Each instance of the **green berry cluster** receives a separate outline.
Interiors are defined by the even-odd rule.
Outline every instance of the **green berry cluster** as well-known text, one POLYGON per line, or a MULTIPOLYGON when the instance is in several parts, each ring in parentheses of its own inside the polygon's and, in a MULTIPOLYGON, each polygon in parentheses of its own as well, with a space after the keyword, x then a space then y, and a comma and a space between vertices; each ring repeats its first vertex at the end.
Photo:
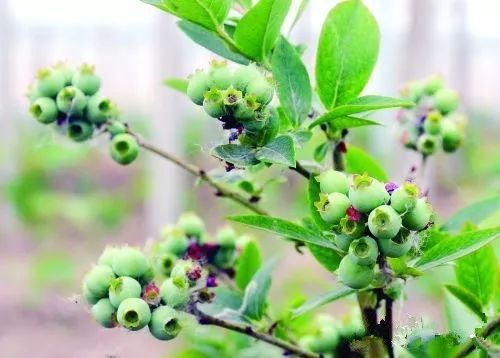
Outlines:
POLYGON ((190 77, 187 89, 187 94, 194 104, 201 105, 209 116, 219 119, 223 124, 223 129, 235 130, 236 135, 231 137, 231 142, 239 137, 241 143, 250 146, 257 146, 266 143, 276 135, 271 136, 266 132, 265 128, 276 116, 273 109, 268 106, 274 96, 274 87, 271 81, 257 65, 239 66, 233 73, 225 62, 212 61, 208 71, 199 70, 190 77))
POLYGON ((151 333, 155 338, 162 340, 169 340, 174 338, 182 331, 183 312, 178 310, 184 306, 189 300, 189 287, 194 284, 189 281, 185 270, 196 264, 187 261, 178 263, 174 269, 176 273, 175 280, 165 281, 159 290, 153 281, 154 275, 152 267, 143 252, 138 249, 126 246, 121 248, 113 247, 106 248, 100 257, 97 264, 85 276, 83 286, 83 294, 87 302, 92 305, 91 313, 95 320, 104 327, 109 328, 120 326, 132 331, 136 331, 148 326, 151 333))
POLYGON ((127 133, 126 125, 118 120, 119 111, 117 107, 110 99, 103 96, 99 93, 101 82, 100 77, 95 74, 94 66, 83 64, 78 69, 74 69, 61 62, 51 67, 40 69, 37 73, 34 83, 29 87, 28 96, 30 103, 30 111, 37 121, 47 125, 54 124, 70 138, 77 142, 82 142, 90 139, 101 128, 109 132, 112 138, 110 146, 110 152, 113 159, 123 165, 131 163, 139 155, 139 146, 135 137, 127 133))
POLYGON ((432 155, 442 148, 444 152, 451 153, 457 150, 461 145, 465 137, 465 130, 467 122, 466 116, 457 110, 459 103, 458 94, 454 90, 444 87, 442 78, 439 76, 433 76, 425 80, 413 82, 408 85, 403 91, 402 95, 410 99, 416 103, 415 107, 411 109, 403 109, 400 113, 398 118, 403 127, 403 130, 401 138, 403 143, 406 147, 417 151, 426 156, 432 155))
POLYGON ((358 289, 368 286, 376 275, 374 269, 379 257, 379 252, 388 257, 402 257, 410 250, 413 245, 415 233, 424 230, 431 222, 432 210, 425 198, 421 198, 419 189, 415 184, 407 182, 400 186, 394 183, 385 184, 365 174, 350 176, 338 171, 330 170, 324 172, 317 177, 321 192, 318 200, 315 204, 322 219, 331 226, 335 236, 335 243, 341 249, 347 252, 340 264, 338 272, 340 278, 347 286, 358 289))

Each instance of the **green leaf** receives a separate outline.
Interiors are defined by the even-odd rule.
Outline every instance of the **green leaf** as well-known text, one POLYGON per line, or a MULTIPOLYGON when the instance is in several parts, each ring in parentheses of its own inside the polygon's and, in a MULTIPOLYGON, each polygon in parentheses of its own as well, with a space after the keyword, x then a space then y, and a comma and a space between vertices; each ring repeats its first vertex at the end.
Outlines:
POLYGON ((306 143, 312 138, 312 132, 308 130, 301 130, 294 132, 290 132, 289 135, 291 135, 294 140, 295 144, 299 147, 303 146, 306 143))
POLYGON ((325 158, 330 148, 329 142, 324 142, 315 148, 313 155, 314 160, 319 163, 320 162, 325 158))
POLYGON ((316 79, 319 97, 326 108, 330 109, 349 102, 356 98, 362 91, 369 79, 377 59, 379 48, 379 30, 376 21, 370 12, 360 0, 348 0, 341 2, 330 11, 323 26, 320 36, 316 60, 316 79))
POLYGON ((424 255, 416 262, 415 267, 423 271, 460 258, 469 254, 498 238, 500 235, 500 227, 495 227, 495 228, 466 232, 452 237, 437 244, 424 253, 424 255))
POLYGON ((236 267, 236 272, 235 281, 237 285, 240 289, 244 290, 256 272, 257 272, 261 265, 262 261, 260 250, 256 242, 251 239, 244 247, 239 257, 236 267))
POLYGON ((293 317, 294 319, 310 311, 341 298, 345 297, 357 291, 346 286, 341 286, 335 288, 331 291, 313 299, 306 302, 296 309, 292 311, 293 317))
POLYGON ((315 231, 309 230, 297 224, 279 218, 257 215, 249 215, 245 216, 232 216, 228 217, 229 220, 269 232, 288 238, 302 242, 309 243, 336 250, 339 250, 333 243, 315 231))
POLYGON ((215 33, 201 26, 188 21, 181 21, 177 22, 179 27, 191 40, 216 54, 227 59, 237 63, 246 65, 251 62, 245 57, 231 50, 225 42, 215 33))
POLYGON ((294 127, 299 126, 307 116, 311 108, 312 96, 312 90, 308 73, 300 57, 297 53, 294 48, 285 38, 281 37, 277 43, 273 53, 272 62, 272 67, 273 77, 277 84, 277 93, 280 103, 288 118, 292 123, 294 127))
POLYGON ((228 14, 232 4, 232 0, 165 0, 161 1, 151 0, 140 0, 168 12, 180 18, 197 24, 211 30, 215 30, 222 25, 228 14))
POLYGON ((497 270, 497 260, 492 245, 487 245, 476 251, 457 260, 455 268, 455 275, 460 286, 475 294, 483 306, 485 306, 491 301, 496 286, 497 270))
POLYGON ((243 8, 247 10, 252 7, 252 0, 236 0, 234 1, 243 7, 243 8))
POLYGON ((308 203, 310 215, 313 221, 319 229, 323 231, 328 231, 332 229, 321 217, 315 205, 314 206, 315 202, 319 201, 320 187, 319 183, 316 179, 314 175, 312 175, 309 180, 308 189, 308 203))
POLYGON ((295 167, 296 163, 295 151, 294 142, 292 137, 288 135, 284 135, 277 137, 256 152, 255 156, 258 160, 269 163, 285 165, 291 167, 295 167))
POLYGON ((388 181, 388 176, 385 171, 376 159, 375 159, 361 148, 348 144, 347 147, 347 153, 345 154, 346 166, 346 172, 353 174, 362 174, 366 172, 371 176, 379 180, 384 182, 388 181))
POLYGON ((462 287, 453 285, 445 285, 446 289, 458 299, 466 306, 484 322, 486 322, 488 317, 483 313, 481 304, 478 298, 473 294, 466 289, 462 287))
POLYGON ((350 116, 346 116, 344 117, 338 117, 329 122, 332 128, 338 130, 359 127, 363 126, 376 125, 382 125, 375 121, 368 119, 350 116))
POLYGON ((277 258, 273 258, 265 263, 255 274, 249 284, 246 286, 245 293, 241 309, 244 315, 252 319, 259 320, 263 318, 267 304, 267 297, 271 284, 271 273, 277 262, 277 258))
POLYGON ((406 259, 402 258, 387 258, 387 260, 395 275, 401 277, 415 277, 422 276, 423 272, 420 271, 413 267, 407 265, 406 259))
POLYGON ((359 113, 376 110, 399 107, 410 107, 414 105, 414 103, 408 100, 381 96, 369 95, 367 96, 360 97, 346 104, 338 106, 316 119, 310 126, 310 129, 320 124, 334 121, 335 119, 344 117, 359 113))
POLYGON ((271 52, 280 34, 281 28, 290 7, 291 0, 260 0, 257 4, 244 15, 238 23, 234 35, 234 39, 238 48, 246 55, 255 60, 262 60, 271 52))
POLYGON ((243 167, 258 164, 259 162, 257 158, 255 157, 255 153, 249 148, 234 144, 226 144, 214 147, 211 151, 211 155, 216 157, 220 159, 233 164, 238 167, 243 167))
POLYGON ((165 80, 164 81, 164 85, 165 85, 182 93, 186 93, 187 92, 188 80, 180 78, 169 78, 165 80))
POLYGON ((339 266, 340 262, 342 258, 336 251, 312 244, 306 243, 307 247, 316 260, 326 269, 331 272, 335 272, 339 266))
POLYGON ((443 225, 443 229, 448 230, 459 230, 466 222, 470 222, 474 224, 478 224, 489 216, 500 210, 500 194, 491 198, 474 203, 464 208, 463 208, 453 215, 445 225, 443 225))

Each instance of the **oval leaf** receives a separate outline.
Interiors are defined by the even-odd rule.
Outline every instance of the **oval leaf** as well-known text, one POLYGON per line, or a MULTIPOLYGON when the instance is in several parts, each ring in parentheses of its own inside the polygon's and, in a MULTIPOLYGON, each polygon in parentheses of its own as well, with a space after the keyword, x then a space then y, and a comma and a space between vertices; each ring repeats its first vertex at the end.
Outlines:
POLYGON ((334 272, 338 269, 340 262, 342 258, 338 253, 330 249, 315 245, 307 243, 306 245, 309 250, 316 260, 325 268, 330 272, 334 272))
POLYGON ((368 81, 375 65, 379 49, 379 30, 376 21, 370 12, 360 0, 349 0, 341 2, 330 11, 321 31, 316 60, 316 79, 319 97, 326 108, 331 109, 341 104, 348 103, 359 95, 368 81))
POLYGON ((345 297, 357 291, 346 286, 342 286, 336 288, 329 292, 306 302, 296 309, 292 311, 292 317, 296 318, 310 311, 341 298, 345 297))
POLYGON ((274 164, 280 164, 285 165, 291 167, 295 167, 296 163, 295 150, 293 138, 288 135, 284 135, 276 138, 257 151, 255 155, 256 158, 261 161, 274 164))
POLYGON ((347 151, 345 155, 346 165, 346 172, 353 174, 362 174, 366 172, 371 176, 379 180, 384 182, 388 181, 388 176, 385 171, 379 163, 370 155, 362 149, 358 147, 349 144, 347 147, 347 151))
POLYGON ((244 290, 247 285, 251 280, 254 275, 258 270, 261 265, 262 259, 259 247, 255 241, 251 240, 244 247, 238 260, 236 268, 236 272, 235 281, 237 285, 240 289, 244 290))
POLYGON ((473 294, 466 289, 462 287, 453 285, 445 285, 446 289, 458 299, 466 306, 484 322, 488 319, 482 310, 481 304, 478 298, 473 294))
POLYGON ((188 84, 188 80, 180 78, 169 78, 164 81, 164 85, 165 85, 182 93, 186 93, 188 84))
POLYGON ((238 167, 243 167, 258 164, 259 162, 255 156, 255 153, 249 148, 234 144, 228 144, 224 145, 220 145, 215 147, 211 150, 211 155, 216 157, 220 159, 233 164, 238 167))

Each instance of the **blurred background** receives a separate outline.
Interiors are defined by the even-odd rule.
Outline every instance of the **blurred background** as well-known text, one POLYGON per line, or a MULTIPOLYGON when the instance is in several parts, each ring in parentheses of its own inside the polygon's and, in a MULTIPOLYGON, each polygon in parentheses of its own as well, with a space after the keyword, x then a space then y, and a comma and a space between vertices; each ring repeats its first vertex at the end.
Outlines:
MULTIPOLYGON (((175 222, 179 213, 189 208, 203 216, 212 230, 222 225, 224 215, 241 209, 217 199, 208 187, 193 187, 195 179, 169 163, 144 152, 133 165, 125 168, 117 165, 108 156, 106 138, 99 138, 87 144, 76 144, 38 124, 29 116, 26 89, 38 68, 63 60, 75 66, 83 62, 95 64, 103 83, 102 92, 118 103, 125 119, 160 146, 209 169, 220 165, 208 156, 208 148, 225 138, 219 125, 205 116, 182 95, 162 85, 166 77, 185 77, 195 69, 207 66, 212 54, 194 44, 178 29, 174 18, 137 0, 77 1, 49 0, 0 0, 0 281, 0 315, 4 321, 0 328, 0 349, 4 357, 29 357, 35 348, 37 357, 135 357, 147 350, 149 357, 170 357, 181 343, 162 343, 141 332, 135 334, 102 329, 93 323, 78 295, 82 275, 108 243, 128 243, 141 245, 167 224, 175 222)), ((381 27, 381 54, 366 93, 396 96, 405 82, 436 73, 443 74, 448 85, 460 91, 463 108, 470 117, 468 136, 464 147, 454 156, 436 155, 426 169, 424 185, 430 189, 431 200, 443 221, 461 206, 500 192, 500 120, 500 21, 500 3, 488 0, 365 0, 381 27)), ((312 296, 327 290, 335 280, 307 255, 296 265, 298 254, 288 245, 269 237, 261 236, 266 252, 282 252, 282 258, 273 287, 273 301, 277 303, 294 295, 312 296)), ((405 178, 413 165, 419 165, 419 158, 400 147, 394 112, 387 111, 378 117, 386 127, 355 130, 352 140, 380 158, 395 181, 405 178)), ((406 327, 427 318, 439 331, 446 326, 446 315, 452 315, 455 303, 445 298, 435 278, 408 287, 411 299, 396 310, 398 327, 406 327)), ((305 182, 295 174, 286 174, 288 185, 268 184, 266 191, 273 194, 261 203, 283 217, 298 218, 306 213, 305 182)), ((300 23, 292 31, 292 40, 308 44, 304 59, 309 68, 313 68, 316 43, 324 16, 337 1, 311 0, 300 23)), ((339 315, 349 310, 349 301, 327 308, 339 315)), ((450 272, 439 269, 435 276, 447 280, 450 272)), ((295 0, 286 31, 300 2, 295 0)))

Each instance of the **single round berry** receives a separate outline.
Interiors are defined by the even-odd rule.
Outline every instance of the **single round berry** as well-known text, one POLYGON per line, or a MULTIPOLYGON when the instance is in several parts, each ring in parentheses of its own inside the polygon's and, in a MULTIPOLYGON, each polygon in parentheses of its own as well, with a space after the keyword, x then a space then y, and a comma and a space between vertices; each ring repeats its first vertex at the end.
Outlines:
POLYGON ((171 275, 174 284, 178 286, 182 287, 186 285, 186 278, 188 282, 192 287, 201 277, 202 275, 202 269, 200 265, 195 262, 191 260, 179 260, 177 262, 172 270, 171 275))
POLYGON ((128 298, 123 301, 118 308, 117 313, 117 319, 121 326, 132 331, 136 331, 141 329, 150 323, 151 316, 151 312, 149 307, 147 303, 143 300, 139 298, 128 298))
POLYGON ((98 95, 95 95, 89 98, 87 106, 87 116, 88 120, 94 124, 99 125, 103 124, 110 119, 116 116, 117 111, 115 106, 110 99, 102 97, 98 95))
POLYGON ((106 328, 113 328, 117 326, 116 310, 113 306, 108 298, 102 298, 92 307, 91 312, 94 319, 102 326, 106 328))
POLYGON ((56 101, 58 110, 69 115, 78 115, 82 114, 87 104, 87 99, 85 95, 81 90, 76 87, 72 86, 67 86, 62 89, 57 95, 56 101))
POLYGON ((208 84, 210 88, 214 88, 224 90, 231 86, 232 80, 232 75, 230 70, 227 65, 227 62, 223 61, 219 62, 215 60, 211 62, 211 66, 208 72, 208 84))
POLYGON ((136 280, 130 277, 122 276, 117 278, 112 281, 109 290, 109 299, 111 303, 114 307, 118 308, 121 303, 128 298, 140 298, 142 290, 140 283, 136 280))
POLYGON ((233 248, 235 248, 237 239, 238 239, 238 235, 233 228, 229 226, 225 226, 217 231, 216 238, 217 243, 222 247, 233 248))
POLYGON ((95 295, 90 291, 86 285, 84 285, 83 288, 83 296, 85 300, 88 304, 93 305, 97 303, 99 300, 101 298, 95 295))
POLYGON ((433 111, 429 113, 428 113, 425 120, 424 125, 424 132, 430 135, 439 135, 441 132, 441 127, 442 115, 437 111, 433 111))
POLYGON ((152 282, 155 278, 155 272, 152 266, 150 264, 148 268, 138 280, 141 285, 146 285, 152 282))
POLYGON ((253 120, 256 118, 256 111, 260 108, 260 104, 254 95, 245 95, 243 99, 239 101, 233 111, 233 115, 237 121, 241 121, 243 122, 253 120))
POLYGON ((255 79, 265 77, 255 64, 251 64, 247 66, 239 66, 234 72, 232 84, 234 88, 245 93, 246 93, 248 85, 255 79))
POLYGON ((36 99, 30 107, 30 111, 33 116, 41 123, 46 124, 52 123, 56 121, 58 116, 58 110, 57 106, 55 102, 52 98, 44 97, 36 99))
POLYGON ((441 113, 445 115, 451 112, 457 108, 458 104, 458 95, 456 91, 449 89, 441 89, 436 93, 434 98, 436 107, 441 113))
POLYGON ((368 176, 366 173, 362 175, 354 175, 352 184, 349 189, 348 196, 354 208, 363 213, 367 213, 371 211, 375 208, 388 202, 389 196, 385 188, 384 184, 368 176))
POLYGON ((182 257, 188 248, 189 242, 183 230, 179 228, 175 227, 168 227, 163 230, 162 235, 162 241, 160 247, 161 252, 172 254, 178 257, 182 257))
POLYGON ((104 265, 109 267, 112 268, 113 259, 120 250, 119 248, 111 246, 107 246, 99 257, 98 262, 99 265, 104 265))
POLYGON ((330 169, 330 170, 324 172, 319 175, 316 179, 319 183, 321 192, 326 193, 332 193, 336 192, 338 193, 347 194, 349 190, 349 181, 347 177, 344 173, 330 169))
POLYGON ((187 94, 191 101, 196 104, 201 106, 203 104, 205 92, 209 90, 209 76, 205 72, 201 71, 196 71, 189 79, 187 90, 187 94))
POLYGON ((92 96, 99 91, 100 85, 100 79, 95 73, 95 67, 91 65, 83 64, 75 73, 72 79, 72 85, 78 88, 86 95, 92 96))
POLYGON ((345 285, 354 289, 360 289, 368 286, 372 281, 374 277, 374 271, 373 267, 360 265, 355 263, 350 255, 347 255, 341 260, 338 271, 339 278, 345 285))
POLYGON ((418 151, 427 156, 434 154, 438 149, 439 143, 439 137, 425 134, 424 134, 418 139, 417 146, 418 151))
POLYGON ((366 236, 360 238, 353 241, 352 242, 349 247, 349 254, 353 262, 359 265, 368 266, 373 266, 376 262, 379 252, 378 248, 377 243, 373 238, 366 236))
POLYGON ((220 247, 216 254, 214 258, 214 262, 217 267, 225 269, 229 269, 234 266, 236 259, 236 251, 234 247, 220 247))
POLYGON ((402 228, 394 238, 387 240, 380 240, 379 243, 380 250, 388 257, 398 258, 404 256, 411 248, 413 244, 413 238, 410 231, 406 228, 402 228))
POLYGON ((224 92, 216 88, 213 88, 206 92, 205 91, 205 95, 203 103, 203 107, 206 113, 210 116, 214 118, 219 118, 223 116, 226 112, 224 102, 224 92))
POLYGON ((113 259, 112 266, 113 271, 119 276, 128 276, 134 278, 139 278, 148 270, 149 266, 146 256, 142 253, 139 249, 127 246, 120 249, 115 255, 113 259))
POLYGON ((94 129, 91 123, 85 120, 81 119, 76 119, 78 120, 73 120, 69 123, 67 131, 69 138, 77 142, 81 142, 89 139, 92 137, 94 129))
POLYGON ((117 120, 113 120, 109 121, 106 127, 106 130, 110 133, 111 137, 113 137, 119 134, 121 134, 126 133, 127 129, 126 125, 124 123, 117 120))
POLYGON ((425 86, 423 83, 419 82, 414 82, 410 83, 407 89, 408 95, 414 102, 419 102, 425 94, 425 86))
POLYGON ((66 86, 71 85, 73 76, 74 76, 75 70, 67 65, 66 63, 62 62, 58 62, 55 66, 54 64, 54 69, 55 71, 60 73, 64 78, 65 84, 66 86))
POLYGON ((359 238, 359 237, 363 236, 366 226, 365 228, 365 223, 361 221, 354 221, 349 218, 349 216, 346 216, 340 220, 340 233, 350 238, 355 239, 359 238))
POLYGON ((84 291, 87 290, 95 296, 100 298, 104 297, 108 295, 108 291, 112 280, 116 277, 112 270, 108 266, 100 265, 96 265, 87 273, 84 279, 84 291))
POLYGON ((149 329, 152 335, 157 339, 166 341, 170 340, 174 338, 179 334, 182 329, 178 312, 174 309, 168 306, 160 306, 152 312, 151 320, 149 324, 149 329))
POLYGON ((418 187, 412 183, 404 183, 403 185, 393 191, 391 195, 391 205, 393 209, 400 214, 403 214, 413 209, 415 206, 420 192, 418 187))
POLYGON ((434 75, 427 79, 424 85, 424 89, 425 93, 429 95, 433 95, 443 87, 443 79, 442 77, 438 75, 434 75))
POLYGON ((165 276, 169 276, 175 264, 179 257, 175 255, 167 252, 158 256, 155 261, 159 271, 165 276))
POLYGON ((402 224, 402 220, 399 214, 390 206, 386 205, 383 205, 376 208, 369 214, 368 221, 368 226, 371 233, 377 238, 381 240, 385 240, 393 238, 398 233, 400 229, 402 224))
POLYGON ((188 213, 183 213, 180 217, 178 222, 178 226, 184 231, 187 236, 194 236, 200 238, 205 230, 205 226, 203 222, 200 217, 193 213, 187 212, 188 213))
POLYGON ((334 240, 336 246, 344 251, 348 251, 350 245, 353 240, 355 240, 355 239, 346 235, 342 234, 336 234, 334 240))
POLYGON ((235 89, 232 86, 227 89, 222 91, 221 90, 224 103, 225 106, 227 111, 233 112, 236 107, 242 100, 243 96, 242 97, 242 92, 235 89))
POLYGON ((37 73, 37 79, 36 84, 37 90, 40 96, 45 97, 54 97, 63 89, 65 85, 65 81, 64 77, 60 72, 53 69, 40 69, 37 73))
POLYGON ((410 230, 419 231, 423 229, 428 225, 431 218, 432 213, 432 209, 425 199, 421 198, 417 200, 414 209, 404 215, 402 219, 403 226, 410 230))
POLYGON ((320 201, 315 203, 323 220, 329 224, 338 224, 340 221, 346 214, 347 209, 352 205, 349 199, 346 195, 339 193, 333 193, 329 194, 320 194, 320 201))
POLYGON ((111 156, 113 160, 122 165, 127 165, 131 163, 136 159, 139 154, 139 145, 135 137, 127 133, 121 133, 123 134, 118 134, 113 137, 110 146, 110 150, 111 156))
POLYGON ((163 283, 160 288, 160 294, 164 302, 168 305, 174 308, 182 308, 188 303, 189 299, 189 284, 187 280, 180 286, 175 283, 171 278, 167 278, 163 283))
POLYGON ((453 152, 458 149, 462 143, 464 137, 463 132, 456 123, 450 120, 444 119, 442 125, 442 144, 444 152, 453 152))
POLYGON ((247 87, 247 93, 255 96, 257 101, 263 106, 266 106, 272 100, 274 93, 274 89, 271 83, 264 77, 257 77, 250 82, 247 87))

